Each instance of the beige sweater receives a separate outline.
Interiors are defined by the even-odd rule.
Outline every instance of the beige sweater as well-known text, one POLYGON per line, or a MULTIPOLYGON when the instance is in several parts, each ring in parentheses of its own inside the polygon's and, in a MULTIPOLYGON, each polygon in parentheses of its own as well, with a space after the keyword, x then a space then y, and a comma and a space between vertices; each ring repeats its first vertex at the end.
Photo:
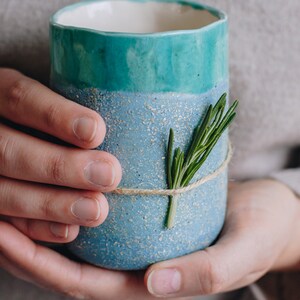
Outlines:
MULTIPOLYGON (((247 1, 221 0, 207 0, 202 2, 224 9, 230 16, 231 99, 240 98, 240 106, 237 120, 231 131, 235 152, 230 168, 230 177, 236 179, 245 179, 272 176, 284 182, 300 195, 300 177, 299 160, 300 131, 297 121, 300 117, 300 24, 299 20, 300 2, 295 0, 277 0, 269 1, 253 0, 247 1)), ((53 0, 49 1, 33 0, 0 0, 0 67, 6 66, 15 68, 47 84, 49 65, 48 40, 48 21, 50 14, 59 8, 75 1, 69 0, 53 0)), ((300 273, 293 274, 279 274, 269 275, 260 281, 269 299, 288 300, 300 300, 300 290, 297 286, 300 280, 300 273)), ((0 299, 14 300, 41 299, 63 299, 63 297, 57 296, 12 279, 4 272, 0 270, 0 299)), ((249 292, 243 299, 252 299, 249 292)), ((233 299, 241 299, 238 295, 233 299)))

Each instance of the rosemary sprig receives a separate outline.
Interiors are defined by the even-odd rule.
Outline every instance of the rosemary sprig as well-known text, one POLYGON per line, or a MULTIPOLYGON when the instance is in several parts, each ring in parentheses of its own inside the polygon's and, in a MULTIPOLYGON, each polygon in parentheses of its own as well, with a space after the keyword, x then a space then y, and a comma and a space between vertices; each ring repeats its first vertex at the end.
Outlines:
MULTIPOLYGON (((210 153, 225 130, 230 124, 236 116, 235 110, 238 104, 237 99, 230 107, 224 116, 227 95, 225 92, 215 105, 209 105, 208 109, 201 123, 195 128, 192 139, 192 140, 185 154, 178 146, 173 152, 174 140, 174 132, 172 128, 170 130, 167 151, 167 183, 169 189, 176 189, 187 186, 200 168, 206 160, 210 153)), ((169 197, 170 202, 167 220, 167 227, 171 229, 174 225, 174 221, 176 213, 178 199, 178 195, 170 196, 169 197)))

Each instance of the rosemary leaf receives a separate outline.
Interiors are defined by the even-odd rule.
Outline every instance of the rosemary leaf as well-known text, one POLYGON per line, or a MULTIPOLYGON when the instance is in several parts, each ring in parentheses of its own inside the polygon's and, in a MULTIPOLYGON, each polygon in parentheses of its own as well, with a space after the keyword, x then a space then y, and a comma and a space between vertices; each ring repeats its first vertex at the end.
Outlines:
POLYGON ((167 173, 168 187, 171 188, 172 188, 173 185, 172 180, 172 164, 173 154, 174 136, 174 132, 172 128, 170 130, 169 137, 167 153, 167 173))
POLYGON ((214 115, 217 114, 215 113, 221 109, 219 108, 225 108, 226 104, 227 93, 223 93, 219 100, 218 101, 213 108, 213 111, 214 115))
POLYGON ((208 109, 204 118, 203 122, 199 125, 198 126, 192 139, 192 142, 187 152, 186 159, 188 163, 191 159, 195 150, 199 145, 200 144, 202 139, 205 134, 205 130, 206 130, 209 123, 211 119, 212 110, 213 108, 211 104, 208 109))
MULTIPOLYGON (((191 142, 185 154, 180 148, 176 148, 173 156, 174 134, 173 129, 170 129, 167 153, 167 183, 169 189, 175 189, 188 186, 190 182, 206 160, 221 136, 226 129, 232 122, 236 115, 235 111, 239 101, 234 102, 227 111, 224 116, 227 95, 225 92, 214 106, 210 105, 209 106, 203 119, 194 131, 191 142)), ((174 196, 169 196, 170 202, 167 220, 167 228, 173 228, 176 212, 178 199, 178 195, 174 196)))

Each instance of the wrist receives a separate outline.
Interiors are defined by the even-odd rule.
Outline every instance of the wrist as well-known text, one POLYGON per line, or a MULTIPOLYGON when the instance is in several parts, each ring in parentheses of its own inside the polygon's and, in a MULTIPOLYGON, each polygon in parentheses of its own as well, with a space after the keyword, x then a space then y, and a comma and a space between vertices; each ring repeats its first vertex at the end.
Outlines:
MULTIPOLYGON (((290 216, 290 230, 285 234, 289 237, 287 242, 280 254, 272 266, 271 271, 300 270, 300 200, 298 196, 286 185, 274 179, 269 179, 277 184, 281 185, 286 191, 283 195, 282 200, 284 202, 284 206, 293 212, 290 216)), ((278 222, 282 222, 279 219, 278 222)), ((284 216, 281 217, 284 218, 284 216)))
MULTIPOLYGON (((242 211, 241 217, 245 218, 244 210, 250 208, 251 216, 254 217, 254 224, 261 224, 257 226, 262 226, 261 231, 266 233, 265 240, 260 242, 265 243, 267 253, 266 261, 270 261, 266 269, 270 271, 276 271, 290 269, 300 269, 300 242, 300 201, 292 190, 286 185, 274 179, 267 178, 249 181, 242 183, 238 183, 234 185, 232 196, 237 199, 236 203, 242 211), (241 199, 247 200, 243 205, 241 199)), ((236 210, 233 206, 235 212, 236 210)))

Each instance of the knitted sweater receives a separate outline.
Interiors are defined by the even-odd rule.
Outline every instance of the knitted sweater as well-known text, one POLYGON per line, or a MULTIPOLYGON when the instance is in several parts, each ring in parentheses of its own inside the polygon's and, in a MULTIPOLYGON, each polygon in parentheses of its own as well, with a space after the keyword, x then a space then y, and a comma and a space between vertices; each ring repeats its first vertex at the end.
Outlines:
MULTIPOLYGON (((253 0, 249 1, 215 0, 207 0, 202 2, 222 9, 228 13, 230 22, 230 60, 231 82, 231 99, 239 98, 240 102, 238 117, 231 131, 231 137, 235 151, 230 167, 230 177, 234 179, 247 179, 265 177, 273 177, 287 184, 300 196, 300 161, 297 157, 300 141, 300 131, 296 122, 300 115, 300 86, 298 82, 300 75, 300 37, 299 20, 300 2, 291 0, 283 2, 279 0, 267 1, 253 0)), ((41 1, 37 0, 0 0, 0 67, 11 67, 19 70, 27 75, 47 84, 49 75, 48 27, 49 16, 60 7, 78 1, 66 0, 41 1)), ((259 282, 269 299, 300 300, 300 289, 296 287, 300 277, 299 273, 292 274, 278 274, 268 275, 259 282)), ((54 295, 12 278, 3 271, 0 271, 0 299, 14 300, 41 299, 66 299, 61 296, 54 295)), ((254 292, 259 298, 259 293, 254 287, 254 292)))

